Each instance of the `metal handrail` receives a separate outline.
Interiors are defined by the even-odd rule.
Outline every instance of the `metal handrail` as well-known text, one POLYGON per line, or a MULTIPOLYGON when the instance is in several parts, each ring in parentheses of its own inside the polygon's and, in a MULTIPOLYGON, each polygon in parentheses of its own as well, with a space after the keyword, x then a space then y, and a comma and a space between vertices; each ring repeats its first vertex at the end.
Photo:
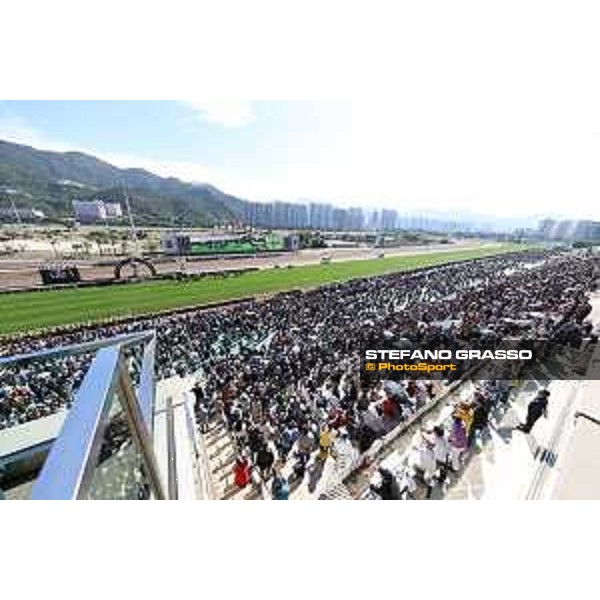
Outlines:
POLYGON ((597 425, 600 425, 600 419, 597 418, 585 412, 581 411, 577 411, 574 416, 575 421, 579 418, 583 418, 597 425))
POLYGON ((154 335, 145 347, 143 356, 138 389, 137 392, 141 413, 148 430, 152 433, 153 412, 155 401, 155 369, 154 369, 156 353, 156 338, 154 335))
POLYGON ((51 359, 64 358, 94 352, 107 347, 118 345, 125 347, 129 346, 149 340, 155 337, 155 332, 151 330, 145 332, 121 335, 110 338, 55 348, 24 354, 5 357, 0 357, 0 368, 13 365, 51 359))

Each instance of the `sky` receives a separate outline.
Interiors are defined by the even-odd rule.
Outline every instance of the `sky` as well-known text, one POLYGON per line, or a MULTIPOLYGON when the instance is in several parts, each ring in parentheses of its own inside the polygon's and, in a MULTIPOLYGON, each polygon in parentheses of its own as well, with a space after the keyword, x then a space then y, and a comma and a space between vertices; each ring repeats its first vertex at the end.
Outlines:
POLYGON ((348 101, 265 101, 231 100, 162 101, 0 101, 0 138, 49 150, 87 152, 120 167, 142 167, 160 175, 213 184, 229 193, 253 200, 319 200, 346 206, 389 207, 402 211, 427 210, 451 213, 462 211, 505 217, 560 215, 576 218, 600 218, 600 95, 588 64, 566 63, 549 70, 525 62, 523 69, 498 76, 498 71, 468 72, 441 69, 431 80, 426 73, 404 71, 397 74, 419 84, 394 97, 348 101))

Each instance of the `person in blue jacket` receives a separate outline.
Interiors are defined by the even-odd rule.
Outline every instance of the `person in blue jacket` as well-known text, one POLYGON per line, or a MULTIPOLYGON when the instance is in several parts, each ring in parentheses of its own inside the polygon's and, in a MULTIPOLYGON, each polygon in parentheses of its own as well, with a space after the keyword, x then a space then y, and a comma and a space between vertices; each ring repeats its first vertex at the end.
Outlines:
POLYGON ((289 500, 289 493, 290 493, 288 480, 283 475, 280 471, 277 471, 273 479, 272 486, 272 496, 274 500, 289 500))

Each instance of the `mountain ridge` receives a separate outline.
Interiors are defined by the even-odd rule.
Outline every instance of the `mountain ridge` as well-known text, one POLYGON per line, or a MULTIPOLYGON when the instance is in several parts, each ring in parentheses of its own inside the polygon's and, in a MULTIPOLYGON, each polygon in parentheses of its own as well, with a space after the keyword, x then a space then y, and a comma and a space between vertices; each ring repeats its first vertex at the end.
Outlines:
POLYGON ((64 220, 73 216, 71 204, 74 199, 88 200, 101 199, 108 201, 123 202, 124 196, 122 186, 126 187, 136 219, 142 224, 176 224, 203 226, 239 220, 243 214, 244 200, 228 194, 209 184, 188 183, 174 177, 162 177, 140 167, 120 168, 94 156, 80 151, 58 152, 38 149, 27 145, 0 140, 0 195, 10 194, 18 208, 34 208, 42 210, 53 220, 64 220))

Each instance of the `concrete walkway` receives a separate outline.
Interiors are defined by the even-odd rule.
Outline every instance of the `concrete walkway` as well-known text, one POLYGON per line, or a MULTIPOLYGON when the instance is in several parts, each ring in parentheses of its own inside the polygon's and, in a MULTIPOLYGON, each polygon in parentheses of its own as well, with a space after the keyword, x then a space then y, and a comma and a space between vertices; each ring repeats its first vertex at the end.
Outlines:
MULTIPOLYGON (((600 365, 592 365, 585 380, 573 380, 553 381, 546 385, 550 392, 548 416, 539 420, 529 435, 514 429, 525 417, 527 404, 545 382, 527 382, 516 394, 510 408, 490 429, 490 437, 479 444, 478 449, 468 458, 464 469, 442 494, 445 499, 571 499, 600 498, 600 425, 589 418, 575 418, 579 410, 600 421, 600 365)), ((600 293, 596 292, 589 296, 593 309, 588 319, 597 326, 600 322, 600 293)))
POLYGON ((569 436, 568 430, 577 404, 577 399, 586 382, 566 381, 556 381, 547 386, 551 393, 547 418, 540 418, 530 434, 525 434, 514 428, 525 420, 526 408, 542 385, 538 382, 526 382, 515 394, 509 408, 495 420, 493 416, 488 438, 478 441, 475 449, 466 460, 464 470, 458 474, 443 495, 444 499, 477 499, 486 500, 535 499, 544 497, 544 491, 550 488, 550 479, 555 475, 550 470, 556 465, 556 458, 569 436))

